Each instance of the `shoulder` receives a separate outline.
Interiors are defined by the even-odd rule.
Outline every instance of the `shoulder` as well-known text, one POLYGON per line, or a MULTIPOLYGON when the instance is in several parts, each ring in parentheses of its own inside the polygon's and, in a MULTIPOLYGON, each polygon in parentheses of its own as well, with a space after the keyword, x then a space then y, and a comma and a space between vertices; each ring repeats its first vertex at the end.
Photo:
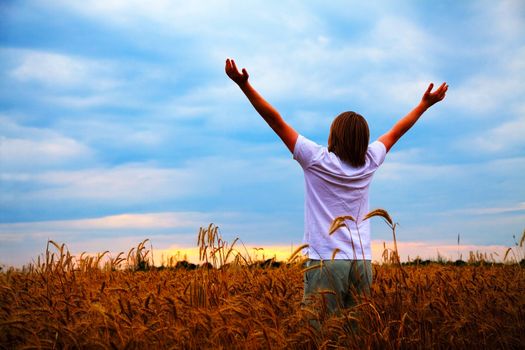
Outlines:
POLYGON ((307 168, 309 166, 322 156, 323 154, 327 152, 326 147, 320 145, 310 140, 302 135, 299 135, 295 144, 293 152, 293 158, 298 161, 303 168, 307 168))
POLYGON ((373 142, 368 146, 367 155, 376 166, 378 166, 382 164, 386 156, 387 151, 386 146, 380 141, 378 140, 373 142))

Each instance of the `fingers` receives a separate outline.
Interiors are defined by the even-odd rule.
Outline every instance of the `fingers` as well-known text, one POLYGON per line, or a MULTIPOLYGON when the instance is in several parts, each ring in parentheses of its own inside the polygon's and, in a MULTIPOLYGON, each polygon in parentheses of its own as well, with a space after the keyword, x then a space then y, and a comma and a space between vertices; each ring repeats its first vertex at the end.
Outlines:
POLYGON ((425 96, 429 96, 430 94, 430 93, 434 87, 434 83, 430 83, 428 86, 427 91, 424 91, 426 92, 422 95, 425 96))
POLYGON ((233 59, 228 58, 226 61, 225 70, 228 76, 233 79, 240 74, 233 59))
POLYGON ((229 75, 232 70, 232 64, 231 62, 232 60, 228 58, 227 60, 226 58, 225 70, 228 75, 229 75))
POLYGON ((425 95, 441 96, 445 96, 444 95, 448 89, 448 86, 446 82, 443 82, 433 93, 432 91, 434 84, 432 83, 431 82, 425 93, 425 95))
POLYGON ((440 95, 444 93, 445 91, 446 93, 447 86, 445 82, 444 83, 443 82, 435 92, 435 94, 440 95))
POLYGON ((232 58, 231 62, 232 66, 234 70, 234 71, 238 73, 239 72, 234 60, 232 58))
POLYGON ((431 94, 429 93, 432 91, 434 84, 432 83, 430 83, 425 93, 425 95, 431 94))
POLYGON ((430 83, 422 98, 422 102, 428 107, 429 107, 440 101, 444 99, 448 88, 448 86, 446 82, 444 82, 434 91, 431 90, 434 88, 434 84, 430 83))
POLYGON ((240 72, 239 71, 234 60, 229 58, 226 59, 225 68, 226 73, 235 83, 240 84, 248 80, 249 76, 248 71, 244 68, 242 69, 242 73, 240 72))
MULTIPOLYGON (((446 92, 448 88, 448 86, 446 82, 443 82, 439 87, 433 94, 444 92, 446 92)), ((432 88, 433 90, 434 84, 432 83, 430 83, 425 93, 427 95, 432 93, 432 88)))
POLYGON ((436 92, 442 100, 442 97, 443 99, 445 95, 447 90, 448 90, 448 86, 445 81, 438 89, 436 92))
POLYGON ((448 91, 448 86, 445 82, 440 85, 440 86, 435 92, 431 94, 436 100, 436 102, 439 101, 443 100, 445 97, 447 89, 448 91))

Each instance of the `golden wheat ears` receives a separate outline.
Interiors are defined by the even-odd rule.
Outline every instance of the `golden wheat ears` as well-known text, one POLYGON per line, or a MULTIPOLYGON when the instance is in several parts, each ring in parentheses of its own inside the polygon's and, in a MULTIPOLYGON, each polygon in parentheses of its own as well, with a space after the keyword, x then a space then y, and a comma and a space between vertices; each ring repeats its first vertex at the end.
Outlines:
MULTIPOLYGON (((397 246, 397 241, 396 237, 395 232, 396 225, 387 211, 383 209, 375 209, 364 216, 362 221, 367 220, 373 217, 378 216, 384 219, 388 226, 392 229, 394 242, 394 248, 398 261, 399 257, 397 246)), ((349 232, 350 230, 346 224, 347 219, 348 220, 356 222, 355 218, 350 215, 343 215, 335 218, 332 222, 328 231, 328 234, 331 235, 336 231, 341 228, 346 226, 348 228, 349 232)), ((335 249, 332 255, 332 261, 335 257, 335 256, 339 250, 335 249)))

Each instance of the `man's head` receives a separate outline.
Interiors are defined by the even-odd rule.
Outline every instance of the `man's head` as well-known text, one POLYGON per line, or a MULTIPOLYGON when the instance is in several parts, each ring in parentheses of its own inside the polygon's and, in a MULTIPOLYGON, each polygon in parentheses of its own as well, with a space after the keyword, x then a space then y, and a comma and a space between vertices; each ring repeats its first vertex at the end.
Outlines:
POLYGON ((352 111, 348 111, 342 113, 334 119, 331 126, 328 141, 328 150, 336 154, 339 158, 355 167, 361 166, 365 164, 365 158, 369 141, 369 130, 368 125, 364 117, 352 111))

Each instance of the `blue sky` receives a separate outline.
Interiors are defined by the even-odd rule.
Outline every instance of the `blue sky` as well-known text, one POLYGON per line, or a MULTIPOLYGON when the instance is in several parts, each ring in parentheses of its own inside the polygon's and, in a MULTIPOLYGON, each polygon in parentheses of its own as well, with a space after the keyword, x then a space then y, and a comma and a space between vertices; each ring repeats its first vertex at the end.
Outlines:
MULTIPOLYGON (((87 0, 83 1, 1 1, 0 7, 0 264, 24 264, 43 251, 48 238, 67 243, 73 251, 124 251, 148 237, 158 249, 194 245, 198 228, 214 221, 229 241, 238 236, 255 246, 300 244, 303 230, 303 181, 300 167, 224 73, 224 60, 230 56, 249 71, 251 82, 300 133, 324 145, 332 118, 344 110, 355 110, 367 118, 374 139, 386 131, 418 102, 428 82, 447 82, 450 86, 446 100, 427 112, 419 122, 390 152, 383 167, 377 172, 371 191, 371 208, 386 208, 399 224, 398 240, 437 247, 456 243, 460 233, 462 244, 473 246, 509 246, 525 227, 525 98, 525 4, 520 1, 422 1, 332 2, 152 1, 87 0)), ((391 239, 388 229, 380 222, 373 223, 373 237, 379 241, 391 239)))

